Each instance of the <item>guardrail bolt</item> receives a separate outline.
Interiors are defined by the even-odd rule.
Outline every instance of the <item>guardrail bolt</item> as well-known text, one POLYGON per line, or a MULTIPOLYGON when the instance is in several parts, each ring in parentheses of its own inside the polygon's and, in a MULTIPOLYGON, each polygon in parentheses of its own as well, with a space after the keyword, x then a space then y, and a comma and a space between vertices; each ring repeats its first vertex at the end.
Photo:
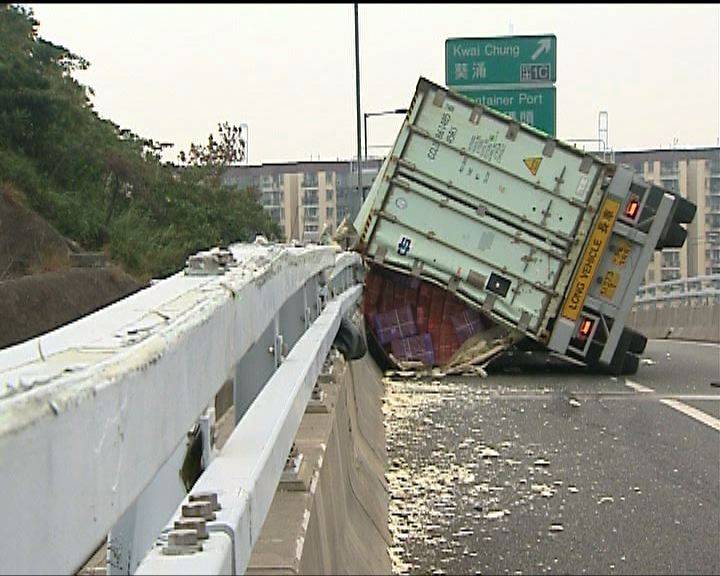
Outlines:
POLYGON ((321 386, 319 381, 316 381, 311 394, 311 398, 313 401, 322 402, 324 398, 324 393, 321 386))
POLYGON ((177 530, 192 530, 196 532, 198 540, 208 539, 209 535, 207 529, 205 518, 184 518, 184 517, 174 521, 174 528, 177 530))
POLYGON ((177 546, 193 546, 198 544, 198 535, 196 531, 191 529, 176 529, 169 532, 168 539, 169 544, 177 546))
POLYGON ((329 411, 328 405, 325 403, 326 395, 322 387, 322 382, 320 378, 318 378, 311 393, 311 396, 306 407, 306 412, 313 413, 328 413, 329 411))
POLYGON ((207 501, 199 501, 195 502, 191 502, 182 506, 182 516, 189 518, 202 518, 208 521, 215 520, 216 516, 214 512, 212 503, 207 501))
POLYGON ((281 475, 280 484, 280 488, 293 490, 298 488, 298 486, 302 486, 302 489, 307 489, 306 482, 302 482, 300 472, 302 467, 304 456, 298 449, 294 442, 286 461, 285 466, 281 475))
POLYGON ((332 363, 332 359, 328 357, 323 365, 320 375, 318 377, 318 381, 323 384, 326 383, 332 383, 334 378, 333 374, 334 372, 334 368, 332 363))
POLYGON ((219 502, 217 493, 213 492, 198 492, 196 493, 191 493, 189 497, 189 502, 209 502, 212 506, 212 511, 217 511, 221 510, 221 506, 219 502))
POLYGON ((168 544, 162 549, 164 555, 185 555, 194 553, 202 550, 202 544, 198 542, 198 534, 196 530, 190 529, 174 529, 169 532, 168 537, 168 544))
POLYGON ((288 463, 299 454, 299 451, 295 443, 293 442, 289 453, 287 459, 286 464, 288 463))

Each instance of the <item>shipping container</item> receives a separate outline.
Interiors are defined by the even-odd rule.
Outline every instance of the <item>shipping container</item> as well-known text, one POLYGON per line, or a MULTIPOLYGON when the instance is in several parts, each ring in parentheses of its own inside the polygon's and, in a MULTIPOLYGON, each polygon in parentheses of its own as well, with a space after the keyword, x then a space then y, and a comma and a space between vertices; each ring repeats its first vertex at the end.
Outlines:
MULTIPOLYGON (((508 346, 523 337, 548 350, 587 364, 605 366, 617 373, 634 370, 645 343, 643 336, 625 329, 624 323, 654 250, 684 244, 683 224, 692 221, 696 207, 682 198, 649 183, 627 167, 611 164, 421 77, 402 127, 354 223, 359 237, 358 249, 372 268, 369 279, 380 269, 417 280, 413 318, 417 335, 419 283, 440 287, 481 317, 486 327, 504 327, 508 346)), ((415 339, 412 346, 396 344, 396 350, 422 350, 424 339, 415 339)), ((445 358, 436 345, 433 360, 440 365, 445 358)), ((451 340, 449 328, 445 338, 437 328, 437 339, 451 340)), ((397 283, 386 282, 384 288, 398 290, 397 283)), ((444 314, 439 321, 446 327, 451 317, 444 314)), ((376 286, 372 299, 383 300, 376 286)), ((394 304, 388 304, 383 311, 392 312, 394 304)), ((366 316, 377 312, 366 306, 366 316)))

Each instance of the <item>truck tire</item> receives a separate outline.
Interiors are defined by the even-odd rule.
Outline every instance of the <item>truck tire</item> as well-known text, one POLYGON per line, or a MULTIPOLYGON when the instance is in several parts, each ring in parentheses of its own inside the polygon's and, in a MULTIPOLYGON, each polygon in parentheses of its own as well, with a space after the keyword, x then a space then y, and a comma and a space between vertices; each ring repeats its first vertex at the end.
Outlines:
MULTIPOLYGON (((619 339, 612 358, 608 366, 599 361, 602 350, 602 346, 592 342, 585 359, 589 369, 594 372, 616 376, 624 374, 626 358, 629 354, 631 343, 638 349, 642 343, 642 338, 636 338, 634 335, 643 336, 638 333, 624 329, 619 339)), ((632 369, 632 360, 629 360, 628 369, 632 369)))
POLYGON ((593 373, 608 374, 613 376, 632 375, 636 373, 639 367, 639 357, 631 352, 626 352, 626 354, 615 356, 609 366, 596 361, 588 364, 588 370, 593 373))
POLYGON ((602 351, 602 347, 592 342, 585 360, 590 370, 602 373, 608 373, 616 376, 636 373, 639 366, 639 357, 636 355, 644 353, 647 342, 647 337, 640 333, 630 328, 624 328, 615 351, 613 358, 609 366, 605 366, 598 361, 602 351))
POLYGON ((667 231, 661 236, 656 245, 656 250, 660 250, 666 248, 679 248, 684 245, 687 235, 687 230, 678 223, 676 222, 671 222, 667 231))
POLYGON ((647 342, 647 337, 642 334, 641 333, 629 328, 625 328, 624 330, 630 337, 630 341, 628 347, 629 351, 635 354, 642 354, 646 348, 647 342))
POLYGON ((633 375, 637 373, 639 366, 640 360, 638 356, 632 353, 627 353, 624 358, 621 375, 633 375))
POLYGON ((367 345, 361 331, 355 326, 351 320, 343 316, 333 344, 342 354, 346 360, 357 360, 362 358, 367 351, 367 345))
POLYGON ((383 372, 389 370, 395 370, 399 367, 393 363, 383 349, 366 318, 364 321, 365 325, 365 332, 368 350, 371 356, 377 365, 383 372))

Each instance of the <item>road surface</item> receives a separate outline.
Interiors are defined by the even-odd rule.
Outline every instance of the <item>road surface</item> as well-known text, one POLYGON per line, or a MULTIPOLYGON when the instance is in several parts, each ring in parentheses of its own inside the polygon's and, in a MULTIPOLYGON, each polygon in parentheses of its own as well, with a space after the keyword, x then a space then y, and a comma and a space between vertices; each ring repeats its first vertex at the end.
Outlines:
POLYGON ((720 574, 720 345, 663 341, 650 341, 637 374, 628 378, 565 372, 527 371, 519 373, 490 374, 487 378, 386 379, 385 417, 390 465, 388 477, 391 493, 390 523, 393 544, 390 550, 395 572, 465 574, 720 574))

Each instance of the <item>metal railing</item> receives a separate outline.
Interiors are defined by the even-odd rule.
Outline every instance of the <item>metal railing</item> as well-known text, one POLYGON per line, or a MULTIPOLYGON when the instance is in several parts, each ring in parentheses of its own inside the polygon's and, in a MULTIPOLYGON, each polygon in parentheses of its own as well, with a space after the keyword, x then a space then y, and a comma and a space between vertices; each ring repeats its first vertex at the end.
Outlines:
MULTIPOLYGON (((231 453, 208 454, 209 439, 202 438, 203 472, 194 487, 214 491, 222 507, 217 523, 208 522, 208 529, 225 531, 231 541, 221 571, 243 572, 261 528, 306 403, 342 318, 353 306, 362 293, 359 256, 325 247, 298 247, 260 243, 195 254, 182 272, 53 332, 0 351, 0 492, 6 517, 13 520, 0 524, 0 573, 75 573, 108 535, 108 574, 134 573, 164 527, 178 517, 178 506, 192 499, 177 478, 188 450, 188 432, 198 426, 206 435, 214 420, 213 401, 225 384, 232 383, 237 427, 227 445, 231 453), (242 463, 232 461, 239 453, 242 463)), ((203 563, 215 556, 204 554, 183 556, 203 563)), ((161 553, 159 564, 166 566, 175 557, 161 553)), ((207 563, 201 573, 211 573, 207 563)))
POLYGON ((634 304, 645 306, 654 305, 658 307, 665 305, 671 305, 675 306, 720 303, 720 274, 698 276, 640 286, 634 304))

